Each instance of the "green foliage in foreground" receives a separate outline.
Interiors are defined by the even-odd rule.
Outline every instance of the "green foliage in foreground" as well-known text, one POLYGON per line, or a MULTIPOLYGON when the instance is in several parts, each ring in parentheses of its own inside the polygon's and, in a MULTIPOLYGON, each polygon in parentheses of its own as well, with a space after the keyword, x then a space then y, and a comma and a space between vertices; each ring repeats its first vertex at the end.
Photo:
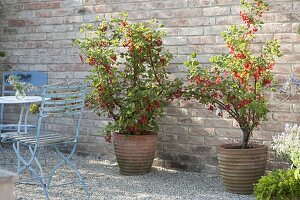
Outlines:
POLYGON ((295 169, 290 169, 286 170, 277 170, 272 172, 267 175, 262 177, 257 184, 254 189, 254 193, 256 197, 257 200, 288 200, 293 200, 300 199, 300 180, 295 178, 294 173, 295 173, 295 169))

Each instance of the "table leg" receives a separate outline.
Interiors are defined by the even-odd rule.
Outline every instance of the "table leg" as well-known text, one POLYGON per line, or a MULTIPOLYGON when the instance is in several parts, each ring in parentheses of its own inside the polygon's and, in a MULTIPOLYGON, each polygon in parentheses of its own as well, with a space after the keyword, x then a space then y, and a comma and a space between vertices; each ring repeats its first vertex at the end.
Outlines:
POLYGON ((18 126, 18 132, 17 130, 18 134, 19 134, 21 130, 22 121, 23 117, 24 110, 25 108, 24 109, 25 105, 22 104, 21 109, 19 121, 18 126))
POLYGON ((29 104, 25 114, 24 123, 25 129, 25 133, 27 133, 27 120, 30 109, 30 105, 29 104))
POLYGON ((18 128, 18 133, 21 133, 22 122, 24 113, 25 112, 24 121, 24 132, 27 133, 28 131, 27 123, 29 111, 30 111, 30 105, 28 106, 25 105, 27 104, 22 104, 21 106, 21 110, 19 119, 18 128), (26 110, 26 113, 25 111, 26 110))

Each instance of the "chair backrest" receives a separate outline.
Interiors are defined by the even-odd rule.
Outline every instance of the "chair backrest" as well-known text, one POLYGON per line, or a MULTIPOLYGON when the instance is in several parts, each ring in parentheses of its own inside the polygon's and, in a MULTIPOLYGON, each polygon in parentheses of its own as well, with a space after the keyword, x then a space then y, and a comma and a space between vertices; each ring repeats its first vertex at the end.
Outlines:
POLYGON ((70 117, 77 116, 78 121, 77 122, 77 136, 79 135, 79 131, 85 99, 87 87, 86 84, 80 83, 72 83, 68 84, 60 84, 43 86, 41 95, 42 97, 42 101, 39 114, 38 131, 40 131, 42 119, 48 117, 70 117))
MULTIPOLYGON (((10 75, 13 75, 19 77, 21 82, 30 83, 34 86, 38 87, 40 86, 47 85, 48 83, 48 75, 46 72, 34 71, 8 71, 3 73, 2 88, 2 96, 13 95, 15 94, 15 91, 7 80, 10 75)), ((38 92, 39 94, 40 92, 40 91, 38 92)), ((37 93, 36 92, 32 92, 35 93, 37 93)))

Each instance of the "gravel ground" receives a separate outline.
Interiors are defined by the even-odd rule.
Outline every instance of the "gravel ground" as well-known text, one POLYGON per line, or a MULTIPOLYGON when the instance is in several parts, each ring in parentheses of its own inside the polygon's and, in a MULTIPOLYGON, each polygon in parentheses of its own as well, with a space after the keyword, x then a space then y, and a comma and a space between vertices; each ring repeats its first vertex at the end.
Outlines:
MULTIPOLYGON (((225 192, 220 178, 202 173, 197 173, 178 171, 154 167, 149 175, 139 176, 123 176, 119 174, 117 163, 97 158, 93 156, 81 157, 83 156, 74 156, 73 160, 77 165, 88 186, 90 195, 86 196, 78 184, 68 185, 60 187, 55 187, 49 190, 51 199, 70 199, 74 200, 91 199, 95 199, 99 200, 106 199, 112 199, 129 200, 133 199, 152 200, 175 200, 183 199, 187 200, 191 199, 200 200, 252 200, 255 198, 250 195, 236 195, 225 192)), ((17 184, 15 196, 19 200, 29 200, 44 199, 43 191, 37 185, 21 184, 17 184)), ((53 180, 53 184, 61 183, 65 180, 69 181, 75 178, 74 174, 65 167, 57 173, 53 180)), ((16 166, 13 162, 15 157, 11 148, 5 148, 5 152, 9 158, 10 165, 0 164, 0 168, 15 171, 16 166)), ((53 151, 47 151, 47 172, 55 161, 59 158, 53 151)), ((20 179, 28 178, 30 175, 29 173, 21 174, 20 179)), ((2 155, 0 155, 2 161, 2 155)))

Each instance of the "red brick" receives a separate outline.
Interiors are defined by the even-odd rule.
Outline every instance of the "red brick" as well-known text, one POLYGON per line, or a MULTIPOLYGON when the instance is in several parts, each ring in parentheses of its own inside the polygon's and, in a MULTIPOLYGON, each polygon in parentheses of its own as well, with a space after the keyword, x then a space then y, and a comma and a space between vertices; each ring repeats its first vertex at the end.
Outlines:
POLYGON ((229 119, 221 118, 217 116, 214 117, 216 118, 205 118, 202 120, 205 127, 210 127, 227 128, 231 128, 233 127, 233 123, 232 119, 229 119))
POLYGON ((190 146, 190 152, 193 154, 216 154, 217 150, 216 147, 210 146, 209 147, 204 145, 194 145, 190 146))
POLYGON ((296 64, 298 65, 295 65, 292 67, 293 71, 293 73, 298 74, 300 74, 300 65, 296 64))
POLYGON ((180 153, 189 153, 189 149, 190 151, 189 146, 190 145, 182 144, 178 144, 176 145, 177 147, 177 151, 180 153))
POLYGON ((215 146, 223 144, 231 143, 232 139, 228 138, 214 137, 206 137, 205 140, 204 144, 210 146, 215 146))
POLYGON ((25 4, 25 9, 34 10, 42 9, 43 7, 43 3, 41 2, 34 2, 36 3, 31 3, 25 4))
POLYGON ((178 117, 178 122, 183 125, 203 125, 203 118, 199 117, 180 117, 179 119, 178 117))
POLYGON ((280 63, 286 64, 287 63, 300 63, 300 55, 294 54, 296 55, 283 55, 280 59, 279 58, 277 62, 280 63))
POLYGON ((161 20, 163 24, 169 27, 179 27, 188 26, 189 24, 189 20, 187 19, 168 19, 166 20, 161 20))
POLYGON ((288 100, 290 102, 299 102, 300 100, 300 95, 298 94, 293 94, 288 97, 288 94, 280 93, 276 93, 274 94, 273 95, 273 100, 278 101, 286 102, 288 100))
POLYGON ((48 48, 53 46, 53 42, 49 41, 39 41, 37 42, 36 43, 36 48, 48 48))
POLYGON ((62 3, 58 1, 53 1, 55 2, 47 2, 43 3, 43 8, 46 9, 51 9, 60 8, 62 4, 62 3))
POLYGON ((98 5, 93 7, 93 11, 96 13, 103 13, 112 12, 113 10, 113 8, 107 5, 98 5))
POLYGON ((219 5, 226 5, 235 4, 238 2, 235 0, 216 0, 216 4, 219 5))
POLYGON ((213 44, 217 41, 216 40, 214 36, 198 36, 194 37, 189 37, 188 40, 190 44, 213 44))
POLYGON ((159 134, 158 137, 159 141, 168 142, 176 142, 177 140, 177 135, 173 134, 169 134, 163 133, 164 134, 159 134))
POLYGON ((178 1, 172 0, 174 1, 164 1, 164 8, 169 8, 167 9, 174 8, 183 8, 188 6, 188 0, 182 0, 178 1))
POLYGON ((285 124, 286 123, 279 122, 269 121, 265 121, 267 122, 263 122, 264 131, 265 130, 274 132, 278 131, 276 132, 280 131, 279 132, 284 130, 285 124))
POLYGON ((17 43, 20 45, 17 47, 22 48, 35 48, 36 44, 35 42, 27 41, 25 42, 21 42, 17 43))
POLYGON ((180 107, 185 108, 200 108, 202 105, 196 100, 190 100, 188 101, 184 100, 180 100, 180 107))
POLYGON ((40 10, 38 11, 36 11, 36 17, 42 17, 40 18, 48 17, 52 17, 52 11, 48 10, 42 10, 44 11, 40 10))
POLYGON ((64 16, 71 15, 72 14, 72 10, 70 9, 65 8, 63 9, 58 9, 52 10, 52 15, 55 16, 64 16))
POLYGON ((211 6, 215 4, 214 0, 190 0, 189 3, 190 6, 193 7, 198 7, 211 6))
MULTIPOLYGON (((281 65, 283 64, 276 64, 273 70, 274 73, 284 74, 288 74, 288 75, 292 73, 292 70, 290 66, 288 66, 285 64, 281 65)), ((300 69, 299 72, 300 74, 300 69)))
POLYGON ((39 18, 34 18, 26 20, 26 25, 29 26, 35 26, 39 25, 43 23, 43 20, 39 18))
POLYGON ((282 43, 285 42, 291 42, 295 43, 296 42, 300 42, 300 35, 296 33, 277 33, 279 34, 275 34, 275 38, 280 40, 282 43))
POLYGON ((15 5, 8 5, 4 8, 7 10, 9 10, 15 12, 19 12, 23 10, 24 10, 24 5, 22 4, 17 4, 15 5))
POLYGON ((268 161, 267 164, 267 169, 286 169, 290 167, 290 166, 291 165, 286 162, 280 162, 272 161, 268 161))
POLYGON ((282 122, 286 122, 299 123, 300 121, 300 114, 288 113, 274 113, 273 116, 274 120, 277 121, 282 122))
POLYGON ((62 24, 64 20, 62 17, 57 17, 53 18, 48 18, 44 19, 44 23, 47 24, 62 24))
POLYGON ((270 5, 270 10, 272 10, 272 12, 289 12, 293 10, 292 7, 292 1, 283 3, 279 2, 272 2, 270 5))
POLYGON ((210 25, 216 24, 215 19, 216 18, 210 17, 200 17, 196 18, 192 18, 188 19, 189 25, 192 26, 210 25))
POLYGON ((205 144, 204 140, 205 141, 204 137, 198 136, 190 136, 188 137, 189 141, 189 144, 200 145, 204 145, 205 144))
POLYGON ((203 8, 203 15, 206 16, 212 16, 225 15, 229 15, 230 13, 230 7, 210 7, 208 8, 203 8))
POLYGON ((242 136, 242 131, 239 129, 216 129, 216 136, 219 137, 234 138, 241 138, 242 136))
POLYGON ((271 112, 272 111, 285 111, 289 112, 290 110, 290 106, 291 108, 290 104, 277 102, 270 102, 268 105, 268 106, 271 112))
POLYGON ((195 136, 214 136, 215 132, 213 128, 208 128, 196 127, 192 127, 190 128, 189 129, 189 134, 195 136))
POLYGON ((12 19, 8 21, 9 26, 13 27, 24 26, 25 26, 26 22, 25 20, 17 19, 12 19))
POLYGON ((164 131, 163 135, 166 131, 168 133, 183 134, 183 135, 188 133, 188 129, 187 127, 170 125, 163 125, 163 133, 164 131))

